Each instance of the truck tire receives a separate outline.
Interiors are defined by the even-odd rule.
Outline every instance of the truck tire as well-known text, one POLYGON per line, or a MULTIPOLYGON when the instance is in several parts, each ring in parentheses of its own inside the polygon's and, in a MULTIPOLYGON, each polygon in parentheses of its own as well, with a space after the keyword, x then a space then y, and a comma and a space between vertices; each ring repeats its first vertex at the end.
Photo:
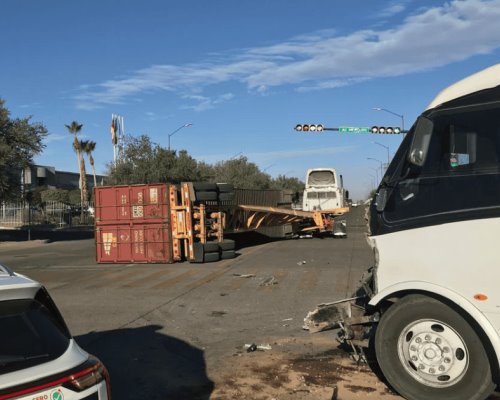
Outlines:
POLYGON ((219 243, 217 242, 208 242, 204 244, 203 245, 203 249, 205 253, 216 252, 219 250, 219 243))
POLYGON ((224 239, 223 241, 218 243, 218 245, 221 251, 232 250, 236 249, 235 248, 235 241, 230 239, 224 239))
POLYGON ((219 193, 229 193, 234 192, 234 185, 227 183, 218 183, 217 186, 219 193))
POLYGON ((215 262, 220 260, 220 257, 219 252, 213 252, 209 253, 205 253, 204 256, 204 262, 215 262))
POLYGON ((195 191, 217 191, 218 187, 217 188, 217 184, 210 182, 193 182, 193 187, 195 191))
POLYGON ((236 257, 236 254, 234 250, 225 250, 220 253, 220 258, 223 260, 228 259, 232 259, 236 257))
POLYGON ((204 257, 204 251, 203 244, 199 242, 194 242, 193 245, 194 260, 191 260, 192 263, 203 263, 204 257))
POLYGON ((469 322, 451 307, 435 299, 421 295, 410 295, 398 301, 383 314, 375 333, 375 352, 380 367, 389 384, 400 394, 409 400, 485 400, 495 389, 488 357, 481 340, 469 322))
POLYGON ((216 201, 218 197, 218 193, 214 191, 196 191, 195 194, 196 200, 199 201, 216 201))
POLYGON ((234 199, 234 192, 222 192, 224 193, 219 193, 218 199, 222 202, 229 201, 233 201, 234 199))

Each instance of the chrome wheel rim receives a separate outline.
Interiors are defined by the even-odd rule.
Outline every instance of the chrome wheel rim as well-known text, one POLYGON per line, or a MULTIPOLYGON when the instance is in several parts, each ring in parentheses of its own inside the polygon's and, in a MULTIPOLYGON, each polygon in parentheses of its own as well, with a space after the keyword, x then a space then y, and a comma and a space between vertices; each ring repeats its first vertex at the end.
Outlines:
POLYGON ((464 340, 453 328, 441 321, 425 319, 413 322, 405 327, 398 338, 398 352, 399 358, 406 371, 416 380, 427 386, 436 387, 446 387, 454 385, 464 377, 469 365, 469 353, 464 340))

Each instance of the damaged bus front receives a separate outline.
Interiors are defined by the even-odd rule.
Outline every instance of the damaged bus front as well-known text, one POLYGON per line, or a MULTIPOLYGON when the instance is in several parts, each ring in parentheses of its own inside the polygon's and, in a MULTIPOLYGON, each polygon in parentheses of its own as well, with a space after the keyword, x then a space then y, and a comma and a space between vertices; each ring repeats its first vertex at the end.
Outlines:
POLYGON ((407 399, 465 399, 486 399, 493 391, 499 379, 500 331, 500 291, 498 287, 500 256, 497 234, 500 230, 500 64, 463 79, 441 92, 418 119, 402 142, 378 188, 369 210, 369 242, 375 254, 375 264, 363 279, 362 286, 352 298, 345 301, 321 305, 306 317, 306 328, 315 331, 336 327, 340 329, 340 338, 350 344, 362 357, 362 347, 372 346, 378 363, 386 379, 395 390, 407 399))

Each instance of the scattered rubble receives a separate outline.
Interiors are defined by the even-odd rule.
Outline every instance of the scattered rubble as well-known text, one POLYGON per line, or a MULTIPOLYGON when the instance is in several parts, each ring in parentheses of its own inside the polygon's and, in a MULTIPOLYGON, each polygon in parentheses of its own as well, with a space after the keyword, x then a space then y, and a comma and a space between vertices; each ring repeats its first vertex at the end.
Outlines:
POLYGON ((273 348, 268 344, 263 344, 257 345, 254 343, 250 344, 245 344, 244 347, 247 351, 248 352, 253 352, 257 350, 265 351, 266 350, 270 350, 273 348))
POLYGON ((278 284, 278 281, 275 276, 272 276, 265 278, 260 282, 259 286, 270 286, 278 284))
POLYGON ((252 278, 257 276, 254 274, 244 274, 234 273, 233 276, 243 278, 252 278))

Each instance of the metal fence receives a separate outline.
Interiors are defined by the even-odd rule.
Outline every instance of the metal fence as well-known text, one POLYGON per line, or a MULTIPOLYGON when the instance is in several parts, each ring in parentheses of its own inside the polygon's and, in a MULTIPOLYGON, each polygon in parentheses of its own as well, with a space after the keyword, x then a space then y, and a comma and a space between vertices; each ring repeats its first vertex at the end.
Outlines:
POLYGON ((94 224, 94 205, 90 203, 82 209, 80 206, 71 206, 64 203, 53 201, 49 201, 42 205, 30 205, 26 202, 10 203, 0 203, 0 228, 18 228, 30 226, 39 226, 43 225, 47 226, 56 227, 87 226, 94 224))

